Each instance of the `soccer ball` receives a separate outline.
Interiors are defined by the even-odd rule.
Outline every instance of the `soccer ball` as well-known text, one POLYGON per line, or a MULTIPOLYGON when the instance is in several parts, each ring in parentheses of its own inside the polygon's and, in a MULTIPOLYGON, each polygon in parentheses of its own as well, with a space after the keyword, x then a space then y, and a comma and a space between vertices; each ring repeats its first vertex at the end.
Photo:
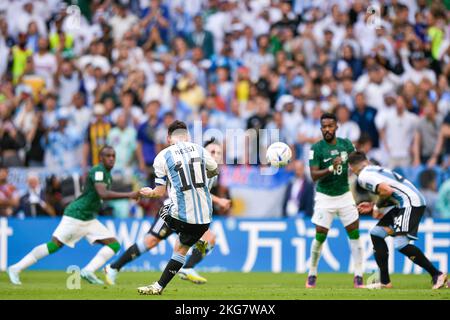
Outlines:
POLYGON ((286 144, 282 142, 276 142, 272 144, 271 144, 267 150, 266 155, 267 162, 272 166, 275 167, 283 167, 287 165, 290 161, 292 156, 292 152, 289 146, 286 144))

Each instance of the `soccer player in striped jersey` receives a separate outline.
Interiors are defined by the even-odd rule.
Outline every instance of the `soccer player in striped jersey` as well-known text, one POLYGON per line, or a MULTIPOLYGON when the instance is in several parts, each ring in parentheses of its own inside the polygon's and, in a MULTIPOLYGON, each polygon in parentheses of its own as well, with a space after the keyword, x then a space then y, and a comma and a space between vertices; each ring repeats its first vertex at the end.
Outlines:
POLYGON ((169 196, 173 205, 166 211, 162 217, 170 228, 174 230, 179 236, 175 244, 174 251, 171 259, 166 266, 159 280, 150 285, 139 287, 138 292, 142 294, 156 295, 160 294, 185 263, 185 258, 188 251, 203 235, 208 230, 212 217, 212 201, 209 189, 206 184, 208 179, 218 175, 218 164, 204 148, 188 141, 189 137, 186 124, 176 120, 168 127, 168 141, 170 146, 161 151, 155 158, 154 165, 156 186, 154 189, 147 187, 140 190, 140 196, 152 198, 165 196, 167 186, 169 189, 169 196))
MULTIPOLYGON (((111 264, 106 266, 104 270, 107 283, 111 285, 115 284, 118 273, 124 265, 135 259, 144 253, 158 245, 160 241, 165 240, 174 232, 160 216, 164 216, 166 211, 171 210, 172 204, 170 198, 165 201, 146 236, 131 246, 115 261, 111 264)), ((184 266, 178 273, 181 279, 190 281, 196 284, 202 284, 208 281, 196 272, 194 268, 197 264, 201 262, 206 255, 211 252, 215 244, 215 235, 209 228, 202 237, 203 241, 199 241, 197 246, 192 250, 192 253, 184 266)), ((222 147, 213 138, 204 144, 205 148, 218 163, 222 163, 222 147)), ((230 199, 221 198, 211 194, 212 202, 219 207, 227 211, 231 205, 230 199)), ((209 191, 217 182, 217 176, 207 179, 207 184, 209 191)))
POLYGON ((407 257, 414 263, 426 270, 432 277, 432 289, 438 289, 447 285, 447 275, 435 268, 419 248, 409 242, 412 240, 416 240, 420 221, 425 211, 426 205, 425 198, 412 183, 400 175, 388 169, 370 164, 364 153, 356 151, 350 154, 348 159, 351 170, 358 176, 357 183, 363 188, 378 195, 378 200, 376 204, 365 202, 359 204, 358 209, 361 214, 384 214, 378 223, 370 232, 374 250, 375 259, 380 270, 380 282, 370 286, 369 288, 391 288, 392 284, 389 276, 388 265, 388 249, 385 239, 388 235, 394 237, 394 244, 396 249, 407 257))
MULTIPOLYGON (((197 284, 202 284, 207 282, 207 279, 198 274, 194 268, 197 264, 201 262, 205 256, 211 252, 214 247, 216 236, 209 228, 202 237, 205 245, 204 250, 197 248, 195 248, 183 268, 179 270, 179 275, 181 279, 190 281, 197 284)), ((223 161, 222 154, 222 146, 213 138, 204 144, 205 148, 219 165, 223 161)), ((228 210, 231 205, 231 200, 225 198, 221 198, 212 194, 211 195, 213 204, 224 210, 228 210)), ((217 184, 218 176, 215 176, 207 181, 208 189, 210 190, 217 184)))

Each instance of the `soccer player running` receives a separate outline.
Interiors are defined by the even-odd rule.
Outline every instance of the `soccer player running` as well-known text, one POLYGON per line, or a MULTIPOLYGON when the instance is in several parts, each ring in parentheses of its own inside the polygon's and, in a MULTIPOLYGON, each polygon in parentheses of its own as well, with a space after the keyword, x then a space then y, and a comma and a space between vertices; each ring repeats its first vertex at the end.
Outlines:
MULTIPOLYGON (((144 238, 131 246, 115 261, 111 264, 106 266, 104 270, 107 284, 114 285, 116 282, 117 276, 121 268, 144 253, 158 245, 160 241, 165 240, 174 232, 161 217, 173 207, 172 201, 168 198, 163 206, 162 206, 149 231, 144 238)), ((184 266, 180 269, 178 273, 181 279, 190 281, 196 284, 203 284, 207 282, 207 279, 198 274, 194 268, 197 264, 201 262, 206 255, 211 252, 214 247, 216 238, 214 233, 209 228, 202 237, 202 241, 197 242, 198 246, 194 248, 191 255, 184 266)), ((204 148, 208 151, 217 163, 221 163, 222 159, 222 147, 213 138, 204 144, 204 148)), ((212 203, 226 210, 232 205, 230 199, 221 198, 211 194, 212 203)), ((209 191, 213 187, 217 180, 217 176, 207 179, 207 184, 209 191)))
POLYGON ((139 192, 115 192, 110 190, 112 182, 111 169, 114 167, 116 155, 114 149, 110 146, 104 146, 100 151, 100 163, 90 169, 83 192, 80 196, 67 206, 61 221, 53 234, 52 239, 48 242, 37 246, 18 262, 8 268, 8 274, 11 282, 16 285, 21 285, 19 274, 26 269, 41 259, 56 252, 65 245, 73 248, 78 241, 86 237, 90 244, 98 243, 104 245, 97 254, 81 271, 80 276, 84 279, 93 284, 103 284, 103 281, 98 278, 94 272, 100 268, 112 257, 120 250, 120 245, 112 233, 101 223, 95 218, 95 214, 99 211, 103 200, 124 199, 122 198, 139 199, 139 192))
POLYGON ((204 148, 189 141, 188 131, 185 123, 177 120, 168 127, 168 141, 170 146, 161 151, 155 159, 154 163, 156 188, 152 189, 147 187, 140 190, 141 196, 152 198, 164 196, 167 186, 169 186, 169 196, 173 205, 164 212, 162 217, 169 227, 175 231, 179 236, 176 241, 171 259, 166 266, 159 280, 150 285, 137 288, 140 294, 157 295, 161 294, 164 289, 185 263, 187 252, 204 234, 208 230, 212 217, 212 201, 206 180, 218 175, 218 164, 204 148))
POLYGON ((339 217, 345 228, 350 239, 350 245, 354 263, 354 288, 363 288, 363 252, 359 232, 359 216, 354 199, 349 189, 348 174, 348 154, 356 150, 350 140, 335 137, 338 129, 336 115, 329 113, 325 113, 320 117, 323 139, 312 146, 309 155, 309 160, 311 177, 316 183, 316 191, 314 213, 311 221, 316 225, 316 234, 311 247, 310 267, 306 284, 306 288, 316 288, 317 270, 323 244, 335 216, 339 217))
POLYGON ((349 164, 352 171, 358 176, 357 183, 363 188, 378 195, 378 203, 364 202, 359 204, 358 209, 361 214, 368 214, 383 215, 379 222, 370 232, 376 262, 380 270, 380 282, 368 286, 368 288, 391 288, 392 284, 389 276, 388 265, 388 249, 385 239, 388 235, 394 237, 394 247, 401 253, 406 256, 414 263, 426 270, 432 277, 432 289, 438 289, 447 285, 447 275, 435 268, 419 248, 409 242, 412 240, 416 240, 420 221, 425 211, 426 205, 425 198, 410 181, 395 172, 388 169, 370 164, 365 154, 361 152, 354 152, 349 155, 349 164))

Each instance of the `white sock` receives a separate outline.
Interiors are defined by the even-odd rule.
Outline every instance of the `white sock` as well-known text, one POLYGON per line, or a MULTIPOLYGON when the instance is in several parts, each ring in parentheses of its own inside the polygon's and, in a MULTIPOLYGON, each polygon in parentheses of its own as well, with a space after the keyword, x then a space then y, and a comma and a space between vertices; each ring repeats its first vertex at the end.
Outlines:
POLYGON ((38 246, 37 246, 25 256, 17 263, 11 266, 11 268, 16 270, 20 272, 26 269, 37 262, 39 260, 49 255, 47 244, 42 244, 38 246))
POLYGON ((354 272, 355 276, 363 276, 363 253, 362 244, 360 239, 356 239, 354 240, 350 239, 350 243, 351 251, 354 262, 354 272))
POLYGON ((97 254, 83 269, 87 271, 94 272, 100 268, 111 258, 115 255, 115 251, 108 246, 106 245, 101 248, 97 254))
POLYGON ((311 256, 310 263, 309 276, 316 275, 317 275, 317 269, 321 254, 322 247, 323 243, 320 242, 315 239, 314 239, 311 246, 311 256))

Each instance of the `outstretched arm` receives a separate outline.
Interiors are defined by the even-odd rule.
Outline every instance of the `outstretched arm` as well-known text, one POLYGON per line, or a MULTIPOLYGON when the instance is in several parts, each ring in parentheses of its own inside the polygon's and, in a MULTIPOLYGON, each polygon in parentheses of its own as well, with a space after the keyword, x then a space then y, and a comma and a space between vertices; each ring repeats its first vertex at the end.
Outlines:
POLYGON ((214 195, 211 195, 212 201, 215 204, 221 208, 221 209, 226 211, 227 210, 231 207, 231 201, 230 199, 222 198, 219 197, 214 195))
POLYGON ((118 192, 112 191, 107 189, 107 187, 105 183, 95 183, 95 188, 97 192, 101 199, 106 200, 122 199, 126 198, 137 199, 139 198, 139 192, 118 192))
POLYGON ((153 189, 149 187, 140 188, 139 195, 146 198, 160 198, 164 196, 166 189, 166 185, 158 185, 153 189))

